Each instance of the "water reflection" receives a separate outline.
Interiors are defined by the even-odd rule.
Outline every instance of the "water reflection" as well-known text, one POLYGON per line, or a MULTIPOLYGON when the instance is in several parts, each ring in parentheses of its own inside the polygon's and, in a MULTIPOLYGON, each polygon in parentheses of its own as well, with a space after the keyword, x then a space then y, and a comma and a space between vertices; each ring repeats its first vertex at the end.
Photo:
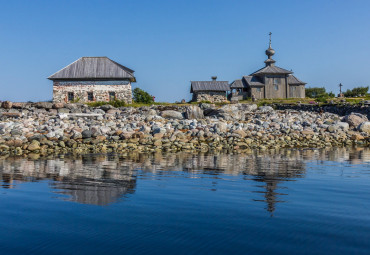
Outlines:
POLYGON ((319 162, 329 160, 354 164, 366 162, 370 162, 370 149, 356 149, 350 150, 343 148, 322 150, 286 150, 260 153, 253 151, 247 154, 232 155, 228 154, 220 154, 216 155, 179 153, 169 154, 156 153, 152 154, 142 154, 136 153, 121 155, 93 155, 75 156, 71 155, 63 157, 39 159, 35 160, 17 157, 9 157, 0 159, 0 178, 3 190, 13 188, 23 182, 32 182, 42 180, 50 180, 50 187, 57 193, 64 194, 63 199, 80 203, 98 205, 108 205, 135 192, 137 179, 148 175, 158 177, 164 175, 181 174, 186 178, 201 178, 205 176, 214 179, 212 190, 217 192, 217 179, 227 176, 241 176, 246 182, 252 180, 253 186, 253 192, 262 194, 255 201, 261 201, 266 203, 266 210, 272 214, 276 208, 276 204, 285 201, 287 193, 284 186, 284 182, 297 180, 304 177, 306 173, 306 166, 308 161, 315 160, 319 162))

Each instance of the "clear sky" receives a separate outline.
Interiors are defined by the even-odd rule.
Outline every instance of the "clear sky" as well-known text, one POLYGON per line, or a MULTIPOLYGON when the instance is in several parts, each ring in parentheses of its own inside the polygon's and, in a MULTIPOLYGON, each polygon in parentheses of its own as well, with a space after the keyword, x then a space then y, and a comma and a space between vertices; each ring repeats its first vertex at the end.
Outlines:
POLYGON ((343 89, 370 84, 370 0, 317 0, 298 1, 196 0, 91 0, 87 1, 79 0, 0 0, 0 100, 27 101, 52 100, 52 82, 45 78, 83 56, 106 56, 134 70, 137 80, 133 87, 139 87, 156 96, 156 100, 172 102, 183 99, 190 100, 190 80, 210 80, 211 75, 217 75, 219 80, 233 81, 251 73, 264 66, 264 52, 268 46, 268 32, 272 32, 272 46, 276 52, 274 58, 279 66, 288 70, 292 69, 296 76, 311 86, 322 86, 338 94, 338 83, 344 84, 343 89))

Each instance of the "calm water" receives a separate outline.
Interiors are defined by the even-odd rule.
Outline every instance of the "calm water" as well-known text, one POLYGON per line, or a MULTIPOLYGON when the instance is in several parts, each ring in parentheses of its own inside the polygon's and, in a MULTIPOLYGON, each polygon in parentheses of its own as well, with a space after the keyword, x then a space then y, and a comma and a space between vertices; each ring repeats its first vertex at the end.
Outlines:
POLYGON ((48 159, 0 158, 0 254, 249 254, 370 254, 370 149, 334 149, 329 150, 292 150, 260 154, 256 152, 242 155, 171 154, 91 155, 80 157, 68 156, 48 159))

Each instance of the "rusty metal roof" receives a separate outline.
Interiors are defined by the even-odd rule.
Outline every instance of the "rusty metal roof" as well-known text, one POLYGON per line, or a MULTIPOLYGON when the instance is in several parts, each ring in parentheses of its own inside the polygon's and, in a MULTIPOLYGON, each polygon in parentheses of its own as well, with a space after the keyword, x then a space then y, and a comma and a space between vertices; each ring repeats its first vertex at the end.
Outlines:
POLYGON ((47 78, 53 80, 97 80, 101 79, 116 80, 125 80, 129 79, 130 81, 135 82, 134 71, 112 60, 107 57, 82 57, 59 71, 47 78))
POLYGON ((228 81, 191 81, 191 93, 199 91, 229 91, 230 89, 228 81))

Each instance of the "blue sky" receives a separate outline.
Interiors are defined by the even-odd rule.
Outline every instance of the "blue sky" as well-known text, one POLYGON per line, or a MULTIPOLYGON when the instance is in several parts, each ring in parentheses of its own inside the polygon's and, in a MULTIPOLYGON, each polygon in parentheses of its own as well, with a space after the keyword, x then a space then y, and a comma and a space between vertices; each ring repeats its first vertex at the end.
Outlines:
POLYGON ((138 81, 134 86, 146 90, 155 96, 157 101, 173 101, 190 98, 190 80, 209 80, 212 75, 217 75, 219 80, 233 81, 264 66, 264 52, 268 45, 268 32, 272 32, 272 45, 276 52, 274 58, 279 66, 293 71, 297 77, 308 83, 308 86, 324 86, 330 91, 338 93, 338 83, 343 83, 345 89, 363 85, 370 85, 370 20, 369 15, 370 1, 366 0, 343 1, 339 0, 303 1, 266 1, 172 0, 127 0, 113 1, 91 0, 87 1, 73 0, 23 0, 0 0, 0 100, 27 101, 50 100, 52 96, 52 82, 45 78, 82 56, 106 56, 134 70, 138 81))

